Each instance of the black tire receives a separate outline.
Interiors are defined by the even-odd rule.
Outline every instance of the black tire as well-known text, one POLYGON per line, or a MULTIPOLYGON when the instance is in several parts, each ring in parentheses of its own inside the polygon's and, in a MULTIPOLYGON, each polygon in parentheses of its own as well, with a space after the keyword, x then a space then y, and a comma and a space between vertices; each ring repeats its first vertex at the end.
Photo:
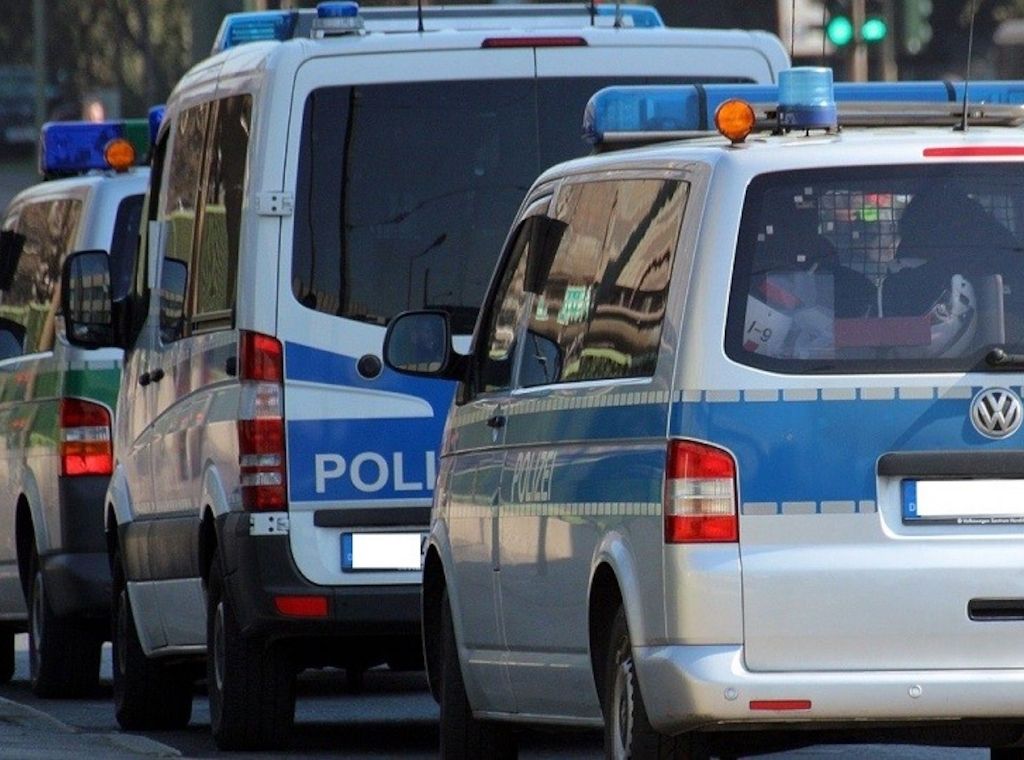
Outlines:
POLYGON ((509 760, 518 757, 518 749, 515 736, 508 728, 500 724, 481 721, 474 717, 466 693, 455 635, 449 598, 446 588, 442 593, 441 603, 440 662, 440 760, 478 760, 483 757, 492 760, 509 760))
POLYGON ((30 684, 35 695, 46 698, 71 698, 88 696, 95 692, 98 685, 102 638, 95 628, 82 621, 58 617, 53 613, 48 600, 45 579, 37 555, 33 552, 30 561, 30 580, 28 600, 29 656, 30 684))
POLYGON ((7 684, 12 678, 15 671, 14 632, 6 630, 0 630, 0 684, 7 684))
POLYGON ((603 685, 602 705, 604 712, 604 745, 606 760, 704 760, 711 757, 698 737, 690 735, 673 737, 659 734, 650 724, 635 671, 631 641, 623 609, 620 605, 612 622, 603 685))
POLYGON ((242 635, 230 598, 226 595, 218 552, 212 558, 207 597, 207 681, 213 738, 220 750, 281 749, 288 745, 294 722, 295 696, 295 669, 284 648, 242 635))
POLYGON ((122 729, 135 731, 180 729, 188 725, 191 717, 193 696, 193 678, 189 670, 183 665, 171 665, 147 657, 140 643, 127 589, 124 571, 119 556, 115 554, 114 560, 112 614, 113 618, 112 645, 113 697, 116 718, 122 729))

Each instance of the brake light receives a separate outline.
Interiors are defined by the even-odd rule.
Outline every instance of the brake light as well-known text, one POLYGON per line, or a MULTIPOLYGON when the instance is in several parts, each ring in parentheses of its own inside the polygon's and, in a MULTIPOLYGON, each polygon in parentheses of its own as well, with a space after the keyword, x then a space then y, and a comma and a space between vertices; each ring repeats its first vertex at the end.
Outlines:
POLYGON ((716 542, 734 542, 738 540, 738 518, 736 500, 736 467, 732 456, 724 450, 706 444, 690 441, 674 440, 669 442, 665 484, 664 509, 665 543, 716 542))
POLYGON ((245 509, 256 511, 285 510, 287 506, 285 434, 283 412, 283 350, 279 341, 272 337, 243 330, 240 335, 239 360, 241 385, 237 426, 242 504, 245 509))
POLYGON ((78 399, 62 399, 60 403, 60 455, 62 476, 108 475, 112 473, 113 454, 112 449, 110 412, 102 405, 78 399))
POLYGON ((530 37, 505 37, 485 38, 480 47, 487 49, 527 48, 546 47, 568 47, 587 46, 587 42, 583 37, 573 36, 534 36, 530 37))

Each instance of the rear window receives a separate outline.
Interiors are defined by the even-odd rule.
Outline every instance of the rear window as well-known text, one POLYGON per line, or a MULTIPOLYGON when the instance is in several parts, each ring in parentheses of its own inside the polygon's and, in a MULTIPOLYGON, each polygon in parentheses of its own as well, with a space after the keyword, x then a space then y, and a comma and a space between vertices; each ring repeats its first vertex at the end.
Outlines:
POLYGON ((587 147, 580 137, 583 108, 594 91, 611 84, 678 82, 678 78, 594 77, 527 80, 428 82, 328 88, 314 91, 306 102, 297 189, 292 284, 295 297, 310 309, 382 325, 403 309, 440 308, 450 312, 456 332, 470 333, 499 250, 521 199, 539 173, 552 164, 585 154, 587 147))
POLYGON ((726 345, 728 356, 750 366, 791 373, 965 371, 980 364, 991 347, 1002 346, 1017 354, 1024 348, 1024 255, 1020 238, 1024 227, 1024 180, 1016 164, 960 164, 953 165, 848 167, 764 175, 751 182, 745 199, 729 305, 726 345))

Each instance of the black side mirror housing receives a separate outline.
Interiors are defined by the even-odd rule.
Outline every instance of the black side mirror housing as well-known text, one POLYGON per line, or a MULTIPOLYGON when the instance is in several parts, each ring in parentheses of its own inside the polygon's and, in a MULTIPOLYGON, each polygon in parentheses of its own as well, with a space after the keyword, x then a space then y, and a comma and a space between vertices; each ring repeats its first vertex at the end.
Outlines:
POLYGON ((64 318, 66 338, 73 345, 85 348, 120 347, 116 334, 109 257, 105 250, 86 250, 70 254, 63 264, 61 282, 61 310, 64 318))
POLYGON ((455 352, 452 343, 452 334, 449 315, 441 310, 408 311, 398 315, 389 323, 384 342, 384 360, 386 365, 395 371, 416 376, 443 379, 460 379, 465 358, 455 352))

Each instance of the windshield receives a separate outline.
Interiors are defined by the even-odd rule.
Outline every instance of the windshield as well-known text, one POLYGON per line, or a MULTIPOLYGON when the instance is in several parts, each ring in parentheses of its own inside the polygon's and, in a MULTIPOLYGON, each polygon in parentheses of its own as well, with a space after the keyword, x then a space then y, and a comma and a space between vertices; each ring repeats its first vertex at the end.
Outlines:
POLYGON ((745 203, 730 299, 726 351, 735 360, 757 367, 788 372, 855 372, 964 371, 980 364, 993 346, 1016 354, 1024 350, 1024 258, 1020 236, 1024 228, 1024 181, 1016 164, 961 164, 953 165, 841 168, 763 175, 750 184, 745 203))
POLYGON ((593 78, 432 82, 326 88, 312 92, 306 103, 296 202, 296 221, 292 280, 294 296, 308 308, 382 325, 401 310, 438 307, 451 313, 455 332, 470 333, 497 255, 521 200, 537 175, 549 165, 585 154, 587 147, 580 137, 582 113, 591 94, 609 84, 661 83, 667 78, 593 78))

